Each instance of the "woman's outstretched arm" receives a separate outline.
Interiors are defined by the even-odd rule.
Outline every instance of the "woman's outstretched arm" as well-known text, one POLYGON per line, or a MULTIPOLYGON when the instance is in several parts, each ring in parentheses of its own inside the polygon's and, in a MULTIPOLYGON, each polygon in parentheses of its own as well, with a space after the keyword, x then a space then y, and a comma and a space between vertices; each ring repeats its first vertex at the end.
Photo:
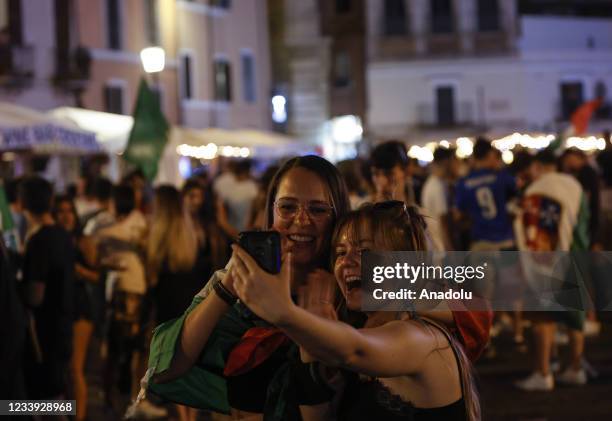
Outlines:
MULTIPOLYGON (((163 383, 176 379, 188 371, 196 362, 200 354, 204 348, 214 328, 224 315, 230 308, 229 304, 219 297, 212 289, 212 283, 215 282, 214 277, 209 282, 204 291, 205 296, 202 302, 195 307, 186 317, 175 351, 172 361, 168 369, 154 376, 155 383, 163 383)), ((233 291, 232 270, 230 268, 221 281, 228 290, 233 291)))
POLYGON ((390 377, 411 374, 418 372, 425 359, 436 347, 436 337, 422 324, 412 321, 393 321, 376 328, 356 329, 345 323, 319 317, 294 304, 290 295, 290 279, 291 257, 284 264, 280 274, 276 275, 270 274, 260 269, 251 256, 239 247, 234 245, 234 287, 241 300, 256 314, 285 331, 288 336, 315 358, 328 365, 345 367, 358 372, 379 377, 390 377))

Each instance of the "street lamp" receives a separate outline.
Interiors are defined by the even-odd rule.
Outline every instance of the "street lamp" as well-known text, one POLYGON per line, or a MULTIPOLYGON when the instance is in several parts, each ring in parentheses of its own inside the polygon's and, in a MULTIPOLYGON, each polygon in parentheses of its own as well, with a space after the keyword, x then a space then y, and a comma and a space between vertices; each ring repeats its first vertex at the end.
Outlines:
POLYGON ((159 83, 158 74, 164 70, 165 64, 165 53, 164 49, 160 47, 155 46, 145 48, 140 52, 140 56, 144 71, 151 75, 155 89, 159 89, 159 83))

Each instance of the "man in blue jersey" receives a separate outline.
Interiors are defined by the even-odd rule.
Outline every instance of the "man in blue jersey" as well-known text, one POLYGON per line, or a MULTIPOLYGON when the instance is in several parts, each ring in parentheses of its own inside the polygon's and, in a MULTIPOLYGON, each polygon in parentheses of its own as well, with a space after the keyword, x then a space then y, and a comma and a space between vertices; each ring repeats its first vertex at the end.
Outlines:
MULTIPOLYGON (((470 250, 482 253, 471 256, 480 264, 489 259, 491 268, 497 268, 494 272, 490 271, 482 284, 476 287, 478 292, 489 299, 501 296, 507 299, 515 298, 512 326, 515 344, 522 350, 524 341, 519 293, 517 289, 512 287, 513 279, 517 279, 519 268, 514 262, 508 262, 508 259, 497 259, 497 251, 515 249, 513 222, 507 210, 508 203, 517 193, 516 179, 505 169, 499 153, 487 139, 480 137, 475 143, 473 150, 474 165, 469 174, 458 181, 455 193, 455 205, 461 215, 469 217, 471 224, 471 235, 470 250)), ((496 323, 492 332, 494 337, 502 324, 496 323)), ((487 353, 492 356, 496 352, 491 346, 487 353)))
POLYGON ((459 180, 456 190, 456 206, 459 211, 471 219, 471 250, 478 251, 492 251, 515 248, 512 221, 507 211, 507 205, 509 201, 516 193, 516 183, 514 177, 505 170, 498 170, 500 166, 500 156, 487 139, 479 138, 473 147, 474 166, 471 172, 465 177, 459 180))

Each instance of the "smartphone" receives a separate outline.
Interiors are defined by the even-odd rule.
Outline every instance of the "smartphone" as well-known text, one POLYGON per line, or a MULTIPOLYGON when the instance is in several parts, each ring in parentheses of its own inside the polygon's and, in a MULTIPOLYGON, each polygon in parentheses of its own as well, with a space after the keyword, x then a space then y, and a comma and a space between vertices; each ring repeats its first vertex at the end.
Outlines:
POLYGON ((244 231, 239 234, 238 241, 239 245, 249 253, 255 260, 261 268, 270 273, 276 274, 280 272, 281 266, 281 245, 280 234, 276 231, 244 231))

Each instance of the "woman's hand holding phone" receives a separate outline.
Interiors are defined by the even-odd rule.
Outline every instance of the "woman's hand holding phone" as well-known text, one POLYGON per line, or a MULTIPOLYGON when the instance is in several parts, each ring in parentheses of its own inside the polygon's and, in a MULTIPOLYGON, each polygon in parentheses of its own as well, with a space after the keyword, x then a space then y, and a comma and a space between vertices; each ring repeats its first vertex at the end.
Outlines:
POLYGON ((252 311, 262 318, 273 324, 277 325, 284 320, 294 304, 291 299, 290 287, 291 283, 291 254, 287 255, 283 262, 280 273, 272 274, 262 269, 257 263, 254 258, 238 245, 234 244, 232 248, 234 252, 232 259, 233 281, 233 287, 241 301, 252 311))

